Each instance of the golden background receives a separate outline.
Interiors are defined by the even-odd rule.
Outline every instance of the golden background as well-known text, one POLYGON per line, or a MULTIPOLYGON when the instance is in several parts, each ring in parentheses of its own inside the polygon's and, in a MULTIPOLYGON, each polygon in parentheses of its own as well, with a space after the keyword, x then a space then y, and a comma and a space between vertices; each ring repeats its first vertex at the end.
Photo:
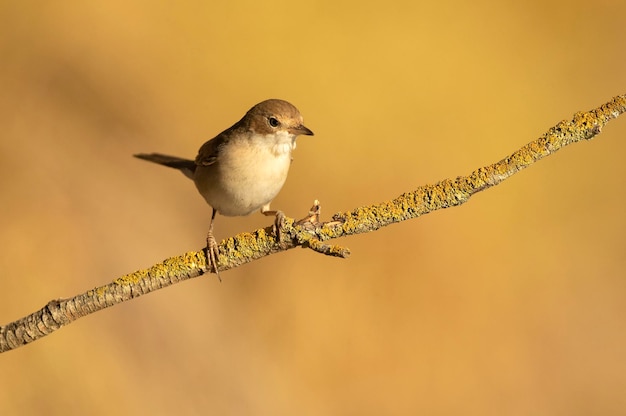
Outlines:
MULTIPOLYGON (((299 107, 315 137, 300 137, 289 179, 273 205, 293 217, 304 217, 314 199, 321 200, 323 216, 392 198, 403 192, 495 162, 577 111, 593 108, 626 91, 626 3, 615 1, 511 1, 439 2, 190 2, 185 5, 146 1, 1 2, 0 7, 0 243, 0 325, 39 309, 50 299, 72 296, 168 257, 203 247, 210 211, 189 181, 177 172, 134 159, 130 154, 155 151, 193 158, 201 144, 238 120, 253 104, 271 97, 287 99, 299 107)), ((196 279, 86 317, 39 341, 0 356, 0 415, 80 414, 369 415, 439 414, 518 415, 624 414, 626 410, 626 216, 626 118, 618 118, 594 140, 569 147, 461 206, 367 234, 337 241, 353 250, 348 261, 325 257, 306 250, 291 250, 224 273, 222 284, 213 275, 196 279)), ((271 224, 259 214, 244 218, 217 217, 217 239, 271 224)))

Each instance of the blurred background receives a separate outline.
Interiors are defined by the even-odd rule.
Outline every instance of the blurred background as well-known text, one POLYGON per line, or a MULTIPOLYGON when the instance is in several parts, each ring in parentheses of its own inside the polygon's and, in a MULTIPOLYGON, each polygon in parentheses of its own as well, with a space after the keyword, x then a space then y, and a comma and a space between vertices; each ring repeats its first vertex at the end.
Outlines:
MULTIPOLYGON (((459 1, 318 2, 252 1, 179 3, 99 0, 88 2, 0 2, 0 268, 0 325, 40 309, 50 299, 72 296, 163 259, 202 248, 211 212, 191 183, 179 173, 132 158, 133 153, 154 151, 193 158, 201 144, 238 120, 255 102, 280 97, 298 106, 315 137, 300 137, 288 182, 272 205, 299 219, 317 198, 322 202, 322 216, 389 199, 424 184, 459 175, 497 161, 577 111, 591 109, 626 91, 626 3, 615 1, 459 1)), ((335 241, 353 250, 349 260, 333 259, 303 249, 275 255, 224 273, 221 285, 214 275, 195 279, 81 319, 42 340, 0 356, 0 415, 78 414, 373 415, 435 414, 520 415, 624 414, 626 410, 626 261, 625 250, 626 116, 610 123, 596 140, 567 148, 465 204, 372 233, 335 241)), ((270 225, 272 220, 257 214, 244 218, 217 217, 217 239, 270 225)))

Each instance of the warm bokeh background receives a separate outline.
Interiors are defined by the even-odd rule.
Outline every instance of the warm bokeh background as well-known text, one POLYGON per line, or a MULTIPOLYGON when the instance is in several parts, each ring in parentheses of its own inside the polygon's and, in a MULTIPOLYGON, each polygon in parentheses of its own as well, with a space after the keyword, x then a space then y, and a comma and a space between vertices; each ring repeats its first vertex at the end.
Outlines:
MULTIPOLYGON (((131 158, 134 152, 157 151, 192 157, 201 143, 239 119, 252 104, 274 96, 297 104, 316 136, 301 138, 287 184, 273 205, 299 218, 317 197, 325 215, 392 198, 419 185, 462 174, 501 158, 576 111, 590 109, 626 91, 626 3, 617 1, 467 1, 456 0, 342 4, 326 1, 299 4, 291 1, 170 4, 150 1, 1 2, 0 7, 0 268, 0 325, 39 309, 50 299, 74 295, 172 255, 202 247, 210 212, 191 184, 181 174, 131 158)), ((221 285, 214 276, 196 279, 82 319, 37 343, 0 355, 0 415, 80 414, 373 415, 439 414, 520 415, 624 414, 626 410, 626 162, 626 117, 613 121, 597 139, 568 148, 459 207, 339 242, 353 249, 350 260, 330 259, 302 249, 276 255, 225 273, 221 285)), ((255 214, 247 218, 218 218, 217 238, 269 225, 271 220, 255 214)))

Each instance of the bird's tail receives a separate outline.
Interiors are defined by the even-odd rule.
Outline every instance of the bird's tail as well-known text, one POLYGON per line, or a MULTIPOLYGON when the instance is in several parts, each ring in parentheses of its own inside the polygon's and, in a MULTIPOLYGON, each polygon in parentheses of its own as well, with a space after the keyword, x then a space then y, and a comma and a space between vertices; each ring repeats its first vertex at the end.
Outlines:
POLYGON ((182 158, 156 153, 145 154, 141 153, 133 155, 134 157, 180 170, 183 174, 193 180, 196 167, 196 165, 194 161, 182 158))

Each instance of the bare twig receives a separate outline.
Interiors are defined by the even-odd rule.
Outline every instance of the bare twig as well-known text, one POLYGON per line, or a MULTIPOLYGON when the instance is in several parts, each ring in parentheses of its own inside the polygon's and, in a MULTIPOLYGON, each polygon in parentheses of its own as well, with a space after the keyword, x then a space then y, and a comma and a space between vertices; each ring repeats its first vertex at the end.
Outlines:
MULTIPOLYGON (((626 95, 620 95, 600 107, 587 112, 577 112, 571 120, 562 121, 538 138, 497 163, 480 168, 468 175, 441 181, 435 184, 422 186, 413 191, 401 195, 393 200, 338 213, 329 222, 319 222, 319 204, 317 200, 308 216, 298 222, 286 217, 282 219, 282 231, 277 239, 270 227, 243 234, 222 241, 219 246, 218 270, 224 271, 274 253, 300 246, 308 248, 320 253, 344 258, 349 256, 349 249, 338 246, 323 243, 330 239, 372 231, 391 224, 413 218, 441 209, 463 204, 474 194, 498 184, 519 171, 570 144, 583 140, 588 140, 600 133, 605 124, 626 111, 626 95)), ((171 285, 206 273, 206 252, 197 251, 170 258, 149 268, 120 277, 112 282, 71 298, 51 301, 40 310, 0 328, 0 352, 8 351, 36 340, 66 325, 83 316, 171 285)))

